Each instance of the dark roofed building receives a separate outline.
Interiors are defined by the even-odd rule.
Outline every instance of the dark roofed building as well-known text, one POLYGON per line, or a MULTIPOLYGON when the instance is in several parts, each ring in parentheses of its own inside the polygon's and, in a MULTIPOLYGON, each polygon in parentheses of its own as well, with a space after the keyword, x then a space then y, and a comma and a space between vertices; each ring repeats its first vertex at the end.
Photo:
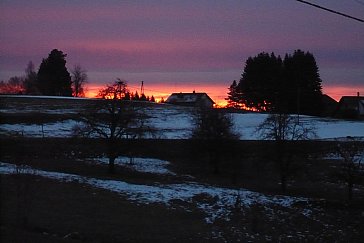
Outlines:
POLYGON ((335 112, 335 117, 344 118, 358 119, 363 119, 364 117, 364 97, 359 95, 357 96, 343 96, 340 100, 337 108, 335 112))
POLYGON ((215 103, 206 93, 199 93, 194 92, 190 93, 173 93, 167 98, 166 103, 178 105, 188 106, 212 108, 215 103))

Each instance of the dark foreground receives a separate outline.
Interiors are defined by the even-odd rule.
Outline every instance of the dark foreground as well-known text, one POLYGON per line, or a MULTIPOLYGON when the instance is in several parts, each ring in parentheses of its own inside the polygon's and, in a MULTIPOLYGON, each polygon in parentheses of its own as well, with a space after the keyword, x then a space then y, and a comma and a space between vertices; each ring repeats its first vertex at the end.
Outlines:
MULTIPOLYGON (((203 213, 190 203, 179 201, 168 207, 159 203, 147 204, 134 203, 123 196, 109 191, 94 188, 79 182, 63 182, 32 175, 15 174, 9 175, 1 175, 1 242, 192 242, 326 242, 361 242, 364 237, 364 189, 363 184, 355 186, 353 201, 348 201, 346 188, 335 176, 338 169, 336 160, 322 159, 320 155, 331 149, 333 144, 329 142, 310 142, 297 145, 310 156, 296 162, 291 174, 285 195, 308 198, 309 205, 297 205, 291 209, 277 207, 269 209, 271 213, 267 215, 267 210, 259 205, 248 208, 237 208, 228 221, 219 219, 211 224, 205 222, 203 213), (309 218, 295 212, 299 207, 309 207, 312 212, 309 218)), ((233 156, 225 156, 220 160, 217 173, 207 157, 198 151, 198 146, 186 140, 142 140, 119 143, 120 153, 142 157, 157 158, 170 161, 172 171, 179 175, 191 175, 195 182, 230 188, 244 188, 270 195, 282 194, 279 182, 278 170, 265 153, 273 146, 268 142, 258 142, 240 141, 233 156)), ((107 165, 99 165, 87 163, 86 158, 101 156, 106 150, 103 140, 57 139, 2 138, 0 142, 1 153, 0 161, 15 164, 25 164, 41 170, 62 172, 96 178, 121 180, 136 184, 152 184, 157 182, 163 184, 182 183, 187 179, 181 176, 157 175, 150 173, 140 173, 117 166, 115 174, 108 174, 107 165)), ((197 200, 213 200, 202 195, 197 200)))

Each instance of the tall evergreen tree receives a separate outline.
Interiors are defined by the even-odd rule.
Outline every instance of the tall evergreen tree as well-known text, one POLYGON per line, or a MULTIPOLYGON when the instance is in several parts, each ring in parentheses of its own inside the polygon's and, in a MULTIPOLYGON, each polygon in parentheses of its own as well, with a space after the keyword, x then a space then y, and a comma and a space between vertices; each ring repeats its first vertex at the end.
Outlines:
POLYGON ((236 80, 234 80, 232 84, 231 84, 229 88, 228 97, 226 99, 228 103, 227 106, 230 108, 238 108, 240 107, 239 102, 239 94, 236 80))
POLYGON ((276 94, 280 91, 282 76, 282 61, 279 55, 278 57, 273 53, 269 54, 263 52, 252 58, 250 56, 247 61, 241 78, 238 85, 239 101, 249 108, 254 108, 261 111, 270 110, 275 106, 276 100, 276 94))
POLYGON ((140 99, 140 97, 137 91, 136 90, 133 96, 132 100, 137 101, 141 100, 140 99))
POLYGON ((285 80, 285 90, 284 94, 285 100, 285 105, 288 112, 295 113, 300 113, 314 115, 319 115, 322 107, 322 87, 321 85, 322 81, 320 77, 318 67, 314 57, 311 53, 307 52, 306 53, 300 50, 296 50, 293 55, 286 55, 284 60, 285 80))
POLYGON ((37 79, 38 86, 40 93, 44 95, 57 96, 72 96, 71 76, 66 67, 66 62, 65 57, 68 56, 61 51, 55 49, 49 54, 48 58, 44 59, 41 64, 38 72, 37 79))
POLYGON ((283 113, 298 113, 314 115, 319 115, 321 111, 322 105, 321 101, 322 97, 322 93, 321 80, 319 74, 319 70, 313 55, 309 52, 305 53, 300 50, 296 50, 293 55, 286 55, 283 61, 279 56, 275 56, 274 53, 270 54, 263 52, 254 57, 249 57, 246 62, 241 78, 236 87, 235 82, 230 86, 227 100, 229 105, 237 102, 243 106, 261 111, 273 111, 283 113))
POLYGON ((140 96, 139 100, 142 101, 149 101, 149 98, 146 97, 144 93, 143 92, 140 96))

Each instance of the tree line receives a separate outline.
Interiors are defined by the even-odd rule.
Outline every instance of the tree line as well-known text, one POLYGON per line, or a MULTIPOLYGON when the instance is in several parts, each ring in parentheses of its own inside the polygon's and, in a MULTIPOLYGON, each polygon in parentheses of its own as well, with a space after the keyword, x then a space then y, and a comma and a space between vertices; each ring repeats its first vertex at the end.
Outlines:
POLYGON ((299 50, 295 50, 293 54, 286 54, 283 60, 279 55, 277 57, 273 52, 270 54, 263 52, 253 57, 249 57, 246 61, 243 72, 239 81, 234 80, 229 89, 227 101, 229 107, 250 109, 258 111, 272 111, 286 113, 291 113, 315 115, 319 115, 322 110, 322 81, 319 74, 319 69, 313 54, 299 50))
POLYGON ((125 101, 146 101, 155 102, 155 99, 153 95, 151 97, 147 96, 143 93, 142 92, 140 96, 136 90, 135 93, 131 92, 127 87, 127 81, 126 81, 119 78, 113 83, 108 85, 107 84, 105 88, 100 89, 97 96, 98 98, 109 99, 119 99, 125 101))
MULTIPOLYGON (((64 96, 85 97, 85 85, 88 81, 88 76, 86 70, 79 65, 75 65, 71 71, 71 73, 68 72, 66 65, 66 57, 68 56, 61 51, 55 49, 51 51, 48 57, 42 60, 38 72, 36 72, 34 64, 30 61, 25 70, 25 76, 20 77, 16 76, 10 78, 7 82, 3 81, 0 82, 0 93, 7 94, 43 95, 52 96, 64 96)), ((154 96, 149 97, 143 93, 139 94, 137 91, 133 93, 128 90, 125 94, 124 100, 137 101, 146 101, 155 102, 154 96)), ((105 98, 105 94, 101 93, 106 90, 102 88, 99 92, 98 97, 105 98)))
POLYGON ((79 65, 75 65, 70 74, 66 66, 66 56, 68 55, 59 50, 55 49, 49 53, 48 57, 43 59, 37 72, 35 71, 35 67, 31 60, 25 70, 25 76, 20 77, 16 76, 10 78, 7 82, 3 81, 0 82, 0 93, 11 94, 41 95, 54 96, 68 96, 83 97, 85 93, 84 87, 88 79, 86 71, 79 65))

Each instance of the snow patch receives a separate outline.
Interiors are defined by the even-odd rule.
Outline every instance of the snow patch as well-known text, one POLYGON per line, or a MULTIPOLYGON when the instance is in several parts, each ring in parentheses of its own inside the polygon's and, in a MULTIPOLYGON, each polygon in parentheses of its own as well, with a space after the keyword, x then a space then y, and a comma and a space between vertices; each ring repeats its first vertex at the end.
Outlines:
POLYGON ((41 125, 35 124, 0 124, 0 134, 5 134, 18 136, 33 137, 70 137, 73 135, 72 132, 73 127, 79 124, 79 122, 74 120, 69 119, 60 122, 50 123, 46 123, 41 125))
MULTIPOLYGON (((177 175, 166 168, 170 163, 170 162, 162 160, 150 158, 137 158, 120 156, 115 159, 115 164, 118 165, 130 168, 136 171, 140 172, 149 173, 162 174, 177 175)), ((107 157, 103 157, 101 158, 97 158, 92 160, 98 163, 107 164, 109 163, 109 159, 107 157)))
MULTIPOLYGON (((163 185, 159 184, 153 185, 143 185, 133 184, 117 180, 103 180, 70 174, 37 170, 27 167, 19 172, 21 173, 37 175, 56 180, 68 182, 77 182, 87 184, 94 187, 111 191, 127 197, 128 199, 137 203, 142 203, 146 204, 155 203, 160 203, 171 207, 176 200, 181 200, 190 204, 195 203, 197 208, 203 211, 206 215, 205 221, 208 223, 213 223, 218 219, 229 220, 229 216, 236 207, 249 207, 254 204, 260 204, 267 207, 271 206, 290 207, 299 202, 308 202, 308 199, 304 198, 283 196, 268 196, 261 193, 254 192, 243 189, 238 190, 211 186, 194 183, 187 183, 163 185), (207 196, 210 200, 204 200, 207 196)), ((5 174, 13 174, 16 170, 16 165, 0 162, 0 173, 5 174)), ((308 214, 307 210, 301 209, 303 214, 308 214)))

